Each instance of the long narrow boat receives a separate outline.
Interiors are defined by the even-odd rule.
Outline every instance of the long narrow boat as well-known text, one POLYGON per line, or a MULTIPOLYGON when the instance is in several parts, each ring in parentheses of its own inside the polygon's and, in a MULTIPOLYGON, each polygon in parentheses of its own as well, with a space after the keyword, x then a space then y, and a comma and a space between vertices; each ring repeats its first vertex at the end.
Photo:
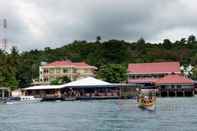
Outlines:
POLYGON ((138 105, 140 108, 149 110, 154 111, 156 108, 156 94, 154 89, 141 89, 137 100, 138 100, 138 105))

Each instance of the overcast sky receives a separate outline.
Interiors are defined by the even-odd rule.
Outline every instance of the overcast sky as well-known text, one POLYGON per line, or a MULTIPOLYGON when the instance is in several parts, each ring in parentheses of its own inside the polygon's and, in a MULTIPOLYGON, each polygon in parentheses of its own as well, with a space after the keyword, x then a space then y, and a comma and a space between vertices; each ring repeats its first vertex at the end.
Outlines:
POLYGON ((173 40, 180 39, 180 37, 186 37, 191 34, 197 35, 197 7, 196 9, 197 1, 195 0, 13 0, 9 1, 4 0, 0 0, 0 14, 1 26, 0 35, 1 39, 5 34, 8 39, 10 45, 14 45, 23 50, 35 49, 37 48, 41 49, 48 46, 53 48, 58 47, 75 40, 95 40, 96 36, 101 36, 103 40, 114 39, 122 39, 130 41, 135 41, 141 37, 145 38, 148 41, 160 41, 165 38, 169 38, 173 40), (8 28, 6 33, 3 33, 2 28, 2 19, 7 18, 8 28))

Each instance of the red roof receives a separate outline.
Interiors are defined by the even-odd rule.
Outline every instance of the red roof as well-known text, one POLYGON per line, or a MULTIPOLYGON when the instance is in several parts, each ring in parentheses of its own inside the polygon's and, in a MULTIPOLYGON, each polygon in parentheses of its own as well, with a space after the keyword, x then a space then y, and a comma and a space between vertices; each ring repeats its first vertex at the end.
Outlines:
POLYGON ((158 78, 143 78, 141 79, 130 79, 129 78, 128 83, 138 83, 136 84, 145 83, 156 83, 154 82, 158 80, 158 78))
POLYGON ((77 66, 90 66, 84 62, 75 62, 77 63, 72 63, 72 65, 77 66))
POLYGON ((64 60, 60 61, 56 61, 49 63, 46 65, 44 66, 60 66, 71 65, 73 63, 69 60, 63 61, 64 60))
POLYGON ((44 66, 57 66, 55 67, 60 66, 69 66, 73 67, 86 68, 96 68, 96 67, 88 65, 87 63, 83 62, 73 62, 69 60, 65 60, 67 61, 63 60, 61 61, 56 61, 49 63, 46 65, 44 66))
POLYGON ((131 73, 142 74, 157 73, 172 73, 172 72, 176 73, 180 73, 180 63, 178 62, 160 62, 156 63, 145 63, 129 64, 128 67, 128 72, 131 73))
POLYGON ((158 84, 193 84, 193 81, 191 79, 184 77, 186 76, 175 74, 170 74, 172 75, 168 75, 162 78, 161 78, 154 83, 158 84))

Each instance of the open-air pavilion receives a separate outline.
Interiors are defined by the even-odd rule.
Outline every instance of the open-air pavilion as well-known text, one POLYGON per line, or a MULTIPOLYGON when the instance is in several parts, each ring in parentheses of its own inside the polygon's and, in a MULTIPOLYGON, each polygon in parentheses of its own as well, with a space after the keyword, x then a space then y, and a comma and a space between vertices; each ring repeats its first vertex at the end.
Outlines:
POLYGON ((67 97, 65 98, 72 96, 70 97, 74 96, 80 99, 91 99, 114 98, 119 98, 120 94, 120 87, 110 83, 100 80, 96 79, 92 77, 87 77, 87 78, 71 82, 61 86, 66 88, 63 88, 62 93, 63 97, 67 97))
POLYGON ((63 87, 59 85, 40 85, 38 86, 33 86, 26 88, 22 89, 22 94, 28 96, 33 96, 39 98, 48 97, 61 98, 61 90, 63 87))

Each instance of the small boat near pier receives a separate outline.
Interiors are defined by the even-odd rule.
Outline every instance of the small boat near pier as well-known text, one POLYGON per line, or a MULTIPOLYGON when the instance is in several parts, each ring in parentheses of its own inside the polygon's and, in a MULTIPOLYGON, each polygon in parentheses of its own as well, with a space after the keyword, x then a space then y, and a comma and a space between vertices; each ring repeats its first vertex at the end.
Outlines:
POLYGON ((156 109, 156 93, 155 89, 141 89, 137 100, 138 101, 138 105, 140 108, 148 110, 153 111, 156 109))

